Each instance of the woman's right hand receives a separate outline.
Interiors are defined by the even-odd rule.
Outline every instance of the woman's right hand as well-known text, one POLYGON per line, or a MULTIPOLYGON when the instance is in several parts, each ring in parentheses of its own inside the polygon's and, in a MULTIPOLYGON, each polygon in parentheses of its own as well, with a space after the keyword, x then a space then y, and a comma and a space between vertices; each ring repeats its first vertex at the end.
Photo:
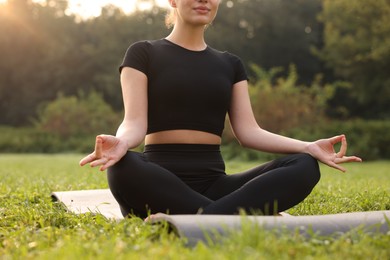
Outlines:
POLYGON ((110 135, 97 135, 96 139, 94 152, 93 152, 82 159, 79 164, 82 166, 89 163, 91 167, 100 166, 100 170, 103 171, 117 162, 126 154, 128 150, 128 146, 126 142, 114 136, 110 135))

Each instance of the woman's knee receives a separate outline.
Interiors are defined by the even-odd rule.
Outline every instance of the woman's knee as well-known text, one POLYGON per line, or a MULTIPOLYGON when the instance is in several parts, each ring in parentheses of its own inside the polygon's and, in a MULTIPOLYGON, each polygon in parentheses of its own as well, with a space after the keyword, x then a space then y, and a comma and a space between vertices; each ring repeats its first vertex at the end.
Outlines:
POLYGON ((115 164, 107 169, 107 174, 108 182, 111 188, 114 186, 119 187, 128 185, 134 182, 134 178, 137 178, 137 173, 141 167, 140 165, 143 164, 142 154, 130 151, 115 164))
POLYGON ((304 153, 297 155, 297 159, 300 166, 300 173, 304 175, 303 178, 307 184, 314 187, 319 181, 320 179, 320 171, 318 161, 312 156, 308 154, 304 153))
POLYGON ((134 152, 129 151, 123 158, 114 165, 107 169, 107 178, 110 190, 120 206, 123 216, 130 214, 145 214, 145 207, 142 207, 135 198, 139 198, 138 197, 143 194, 139 192, 140 187, 139 187, 140 178, 142 178, 142 173, 138 171, 140 171, 141 165, 144 161, 141 154, 134 152), (134 210, 136 209, 143 209, 141 210, 134 210))
POLYGON ((114 174, 123 174, 123 172, 126 172, 130 170, 128 169, 133 169, 138 168, 141 163, 142 165, 143 157, 142 159, 142 154, 136 152, 128 151, 117 163, 112 166, 108 168, 107 173, 111 175, 114 174))

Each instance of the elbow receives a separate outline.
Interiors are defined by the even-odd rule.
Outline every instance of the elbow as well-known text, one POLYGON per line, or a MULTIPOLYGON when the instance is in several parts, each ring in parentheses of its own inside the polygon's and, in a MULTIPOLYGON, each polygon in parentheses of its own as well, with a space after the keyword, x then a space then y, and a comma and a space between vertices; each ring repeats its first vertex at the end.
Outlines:
POLYGON ((240 135, 236 135, 236 138, 237 140, 240 145, 241 146, 245 148, 251 148, 251 145, 250 138, 247 138, 249 137, 245 135, 241 136, 240 135))
POLYGON ((240 146, 244 148, 252 149, 253 147, 250 142, 244 141, 246 142, 239 141, 240 146))
POLYGON ((234 132, 237 140, 240 145, 245 148, 254 149, 258 146, 258 141, 260 137, 261 140, 262 133, 262 129, 258 126, 254 127, 248 127, 239 129, 242 131, 238 131, 234 132))

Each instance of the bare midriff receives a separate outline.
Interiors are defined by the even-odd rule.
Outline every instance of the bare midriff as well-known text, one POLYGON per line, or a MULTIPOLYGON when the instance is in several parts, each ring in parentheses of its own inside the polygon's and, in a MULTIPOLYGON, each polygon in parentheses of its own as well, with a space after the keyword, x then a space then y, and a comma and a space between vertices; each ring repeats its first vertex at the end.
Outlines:
POLYGON ((172 130, 162 131, 154 133, 148 134, 145 139, 145 145, 152 144, 214 144, 221 145, 221 137, 217 135, 201 131, 193 130, 183 130, 172 130))

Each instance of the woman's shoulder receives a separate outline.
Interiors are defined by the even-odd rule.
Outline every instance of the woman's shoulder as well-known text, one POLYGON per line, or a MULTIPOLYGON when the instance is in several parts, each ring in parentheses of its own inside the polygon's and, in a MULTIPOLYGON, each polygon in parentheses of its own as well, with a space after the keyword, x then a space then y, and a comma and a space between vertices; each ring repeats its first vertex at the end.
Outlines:
POLYGON ((136 54, 134 55, 150 55, 150 53, 154 46, 160 45, 162 43, 158 43, 162 40, 141 40, 131 43, 127 48, 125 56, 136 54))
POLYGON ((130 48, 147 48, 159 46, 163 44, 165 42, 161 39, 156 39, 158 40, 141 40, 133 42, 129 47, 130 48))
POLYGON ((241 62, 241 58, 237 55, 231 52, 224 50, 226 51, 219 50, 209 46, 208 48, 213 54, 229 61, 234 63, 237 62, 241 62))

